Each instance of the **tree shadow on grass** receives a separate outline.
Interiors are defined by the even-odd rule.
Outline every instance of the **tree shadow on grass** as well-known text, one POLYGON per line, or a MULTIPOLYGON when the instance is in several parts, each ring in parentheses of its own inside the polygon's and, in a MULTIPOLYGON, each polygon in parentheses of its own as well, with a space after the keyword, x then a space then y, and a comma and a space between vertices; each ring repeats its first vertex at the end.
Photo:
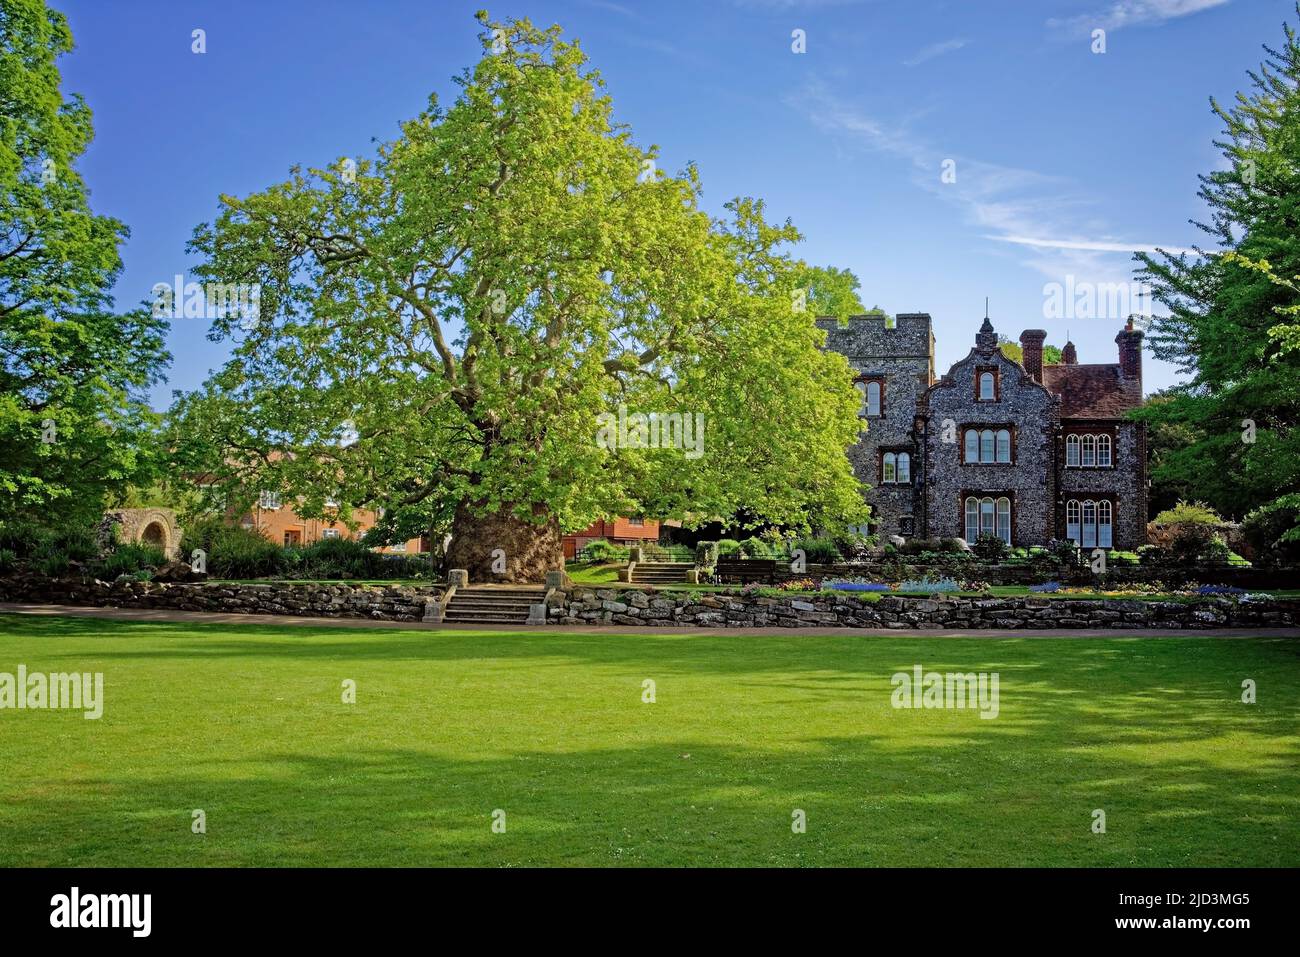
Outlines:
MULTIPOLYGON (((397 722, 388 711, 371 716, 376 742, 361 746, 343 717, 256 726, 255 745, 232 743, 219 757, 107 767, 102 760, 77 773, 56 767, 46 787, 0 787, 0 865, 255 865, 908 865, 1295 866, 1300 860, 1300 744, 1294 715, 1300 700, 1296 642, 1279 639, 998 640, 726 635, 651 636, 314 634, 303 638, 230 637, 235 628, 112 624, 90 621, 41 631, 40 659, 183 667, 187 659, 204 680, 222 681, 232 670, 255 670, 269 684, 300 671, 401 674, 384 708, 455 669, 486 701, 478 736, 448 736, 435 713, 397 722), (1000 717, 985 721, 972 711, 891 709, 889 676, 918 664, 927 670, 1000 673, 1000 717), (652 673, 664 692, 656 723, 640 723, 597 699, 607 683, 635 687, 652 673), (502 690, 502 681, 523 676, 536 681, 547 706, 502 690), (564 733, 603 720, 609 732, 577 739, 564 733), (1257 681, 1259 704, 1240 703, 1240 682, 1257 681), (190 833, 190 810, 208 813, 208 834, 190 833), (807 833, 790 831, 796 808, 807 812, 807 833), (507 815, 504 835, 490 830, 496 808, 507 815), (1090 829, 1097 808, 1106 812, 1106 834, 1090 829), (674 710, 673 695, 689 699, 692 710, 674 710), (586 685, 567 688, 576 667, 586 685)), ((203 730, 210 715, 193 702, 175 718, 203 730)))
POLYGON ((868 735, 814 739, 798 752, 779 753, 691 741, 575 753, 527 752, 486 760, 452 760, 435 753, 393 747, 364 755, 267 751, 239 762, 239 780, 217 761, 156 779, 118 771, 0 814, 0 864, 13 865, 618 865, 1041 865, 1045 866, 1296 865, 1295 772, 1276 766, 1226 772, 1207 758, 1147 766, 1123 766, 1096 754, 1075 755, 1069 764, 1033 745, 1011 757, 991 735, 960 733, 901 748, 868 735), (190 833, 191 809, 205 809, 208 833, 190 833), (1090 831, 1095 807, 1107 811, 1107 834, 1090 831), (807 833, 791 832, 794 810, 806 812, 807 833), (493 811, 505 811, 505 834, 492 833, 493 811), (1270 793, 1289 800, 1260 803, 1270 793), (244 777, 250 761, 261 773, 244 777))

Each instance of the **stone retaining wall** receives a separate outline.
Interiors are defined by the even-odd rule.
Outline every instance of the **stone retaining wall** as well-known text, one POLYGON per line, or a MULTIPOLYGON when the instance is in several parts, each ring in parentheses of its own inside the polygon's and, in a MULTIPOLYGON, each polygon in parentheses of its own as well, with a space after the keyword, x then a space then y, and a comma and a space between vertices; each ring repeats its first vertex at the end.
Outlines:
POLYGON ((873 601, 849 593, 833 597, 764 597, 729 594, 579 588, 553 594, 547 616, 553 624, 684 625, 711 627, 797 627, 839 626, 894 629, 979 628, 1034 629, 1276 627, 1295 626, 1300 619, 1300 600, 1275 600, 1241 603, 1227 597, 1200 598, 1190 602, 1125 599, 1011 598, 910 598, 888 595, 873 601))
MULTIPOLYGON (((763 597, 742 594, 579 587, 551 594, 547 617, 551 624, 730 627, 800 627, 839 626, 894 629, 934 628, 1137 629, 1141 628, 1286 627, 1300 623, 1300 600, 1272 600, 1242 603, 1220 596, 1187 601, 1119 599, 1019 598, 910 598, 888 595, 873 601, 849 593, 833 597, 763 597)), ((26 576, 0 580, 0 601, 255 614, 421 621, 428 601, 440 595, 441 586, 376 586, 282 582, 259 584, 105 582, 26 576)))
POLYGON ((0 579, 0 600, 6 601, 136 608, 156 608, 195 611, 408 621, 421 621, 427 601, 443 591, 439 586, 376 586, 282 582, 250 584, 192 583, 168 583, 121 581, 110 584, 95 580, 71 579, 49 579, 36 576, 0 579))

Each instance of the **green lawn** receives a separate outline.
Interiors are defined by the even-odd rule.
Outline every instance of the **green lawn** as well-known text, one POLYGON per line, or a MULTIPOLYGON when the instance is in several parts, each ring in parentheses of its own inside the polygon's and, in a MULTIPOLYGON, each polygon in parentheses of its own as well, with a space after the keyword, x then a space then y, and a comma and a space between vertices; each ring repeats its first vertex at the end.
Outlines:
POLYGON ((0 710, 0 865, 1108 865, 1299 865, 1300 855, 1300 643, 1267 639, 956 639, 728 635, 563 635, 179 625, 0 616, 0 671, 103 671, 106 713, 97 722, 68 711, 0 710), (940 671, 998 671, 1001 716, 986 721, 970 710, 894 710, 889 677, 916 664, 940 671), (1259 704, 1240 703, 1243 678, 1257 681, 1259 704), (207 835, 191 834, 191 810, 207 812, 207 835), (340 702, 343 679, 357 681, 357 704, 340 702), (1089 830, 1097 807, 1106 811, 1107 834, 1089 830), (807 833, 791 833, 791 813, 807 813, 807 833), (491 832, 493 810, 506 811, 506 833, 491 832), (646 678, 657 682, 657 702, 641 703, 646 678))

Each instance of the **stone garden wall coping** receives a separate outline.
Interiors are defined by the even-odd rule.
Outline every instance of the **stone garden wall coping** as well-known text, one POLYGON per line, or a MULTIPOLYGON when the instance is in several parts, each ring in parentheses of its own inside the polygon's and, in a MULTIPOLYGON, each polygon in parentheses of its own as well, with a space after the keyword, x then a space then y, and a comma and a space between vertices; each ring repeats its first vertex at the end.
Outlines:
MULTIPOLYGON (((896 629, 1032 628, 1037 629, 1201 629, 1231 627, 1293 627, 1300 623, 1300 599, 1272 599, 1244 602, 1217 596, 1184 601, 1119 598, 1090 599, 1027 597, 882 596, 874 601, 848 593, 834 596, 742 594, 739 590, 707 593, 646 588, 572 586, 551 592, 544 607, 548 624, 593 625, 737 627, 850 627, 896 629)), ((442 597, 442 585, 396 586, 279 582, 257 583, 161 583, 124 580, 112 583, 81 579, 54 579, 28 575, 0 579, 0 601, 385 620, 418 622, 424 618, 427 603, 442 597)))

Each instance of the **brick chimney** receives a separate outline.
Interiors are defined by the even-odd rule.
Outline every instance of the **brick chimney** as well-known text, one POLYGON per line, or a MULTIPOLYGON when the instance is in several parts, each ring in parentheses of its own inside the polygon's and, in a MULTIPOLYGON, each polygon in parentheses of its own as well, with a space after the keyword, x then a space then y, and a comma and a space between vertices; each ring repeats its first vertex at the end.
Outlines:
POLYGON ((1022 364, 1028 374, 1040 384, 1043 380, 1043 346, 1047 334, 1045 330, 1038 329, 1024 330, 1020 336, 1023 357, 1022 364))
POLYGON ((1072 341, 1067 341, 1062 350, 1062 364, 1071 365, 1077 364, 1077 351, 1075 346, 1072 341))
POLYGON ((1142 341, 1145 333, 1135 329, 1131 317, 1124 329, 1118 333, 1115 340, 1118 345, 1119 359, 1121 376, 1126 379, 1135 379, 1140 385, 1142 374, 1142 341))

